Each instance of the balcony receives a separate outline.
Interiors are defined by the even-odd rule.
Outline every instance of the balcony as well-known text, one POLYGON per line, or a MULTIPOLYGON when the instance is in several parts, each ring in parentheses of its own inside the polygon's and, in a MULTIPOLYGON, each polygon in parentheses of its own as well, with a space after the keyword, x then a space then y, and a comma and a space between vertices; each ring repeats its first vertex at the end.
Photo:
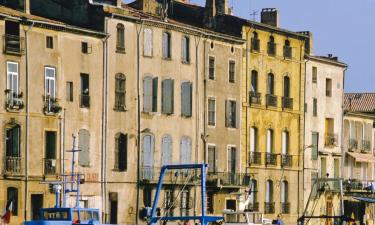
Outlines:
POLYGON ((252 38, 251 41, 251 51, 254 52, 259 52, 260 50, 260 40, 258 39, 252 38))
POLYGON ((292 167, 293 161, 293 156, 286 154, 282 154, 281 157, 281 163, 282 167, 292 167))
POLYGON ((261 165, 261 152, 250 152, 250 165, 261 165))
POLYGON ((44 109, 43 109, 45 114, 49 115, 51 114, 55 114, 59 113, 62 109, 62 108, 58 103, 58 99, 56 98, 51 98, 50 96, 46 96, 45 98, 44 96, 44 109))
POLYGON ((264 207, 264 213, 267 214, 274 214, 275 212, 275 202, 265 202, 264 207))
POLYGON ((55 159, 44 159, 44 175, 56 175, 57 170, 56 169, 57 160, 55 159))
POLYGON ((220 172, 211 172, 213 173, 208 173, 207 178, 207 183, 212 185, 216 185, 220 186, 229 187, 238 186, 236 187, 243 186, 248 186, 250 181, 250 178, 251 174, 243 173, 220 172))
POLYGON ((249 203, 248 209, 253 212, 258 212, 259 210, 259 203, 257 202, 253 203, 249 203))
POLYGON ((3 35, 4 53, 9 54, 19 55, 23 54, 24 50, 23 44, 24 42, 24 38, 14 35, 6 34, 4 35, 3 35))
POLYGON ((350 139, 349 142, 349 150, 352 150, 350 151, 358 149, 358 141, 355 139, 350 139))
POLYGON ((12 175, 20 175, 23 173, 22 166, 22 158, 20 157, 6 156, 5 159, 5 174, 12 175))
POLYGON ((288 109, 293 109, 293 99, 294 98, 284 97, 282 99, 282 107, 288 109))
POLYGON ((23 94, 22 92, 18 93, 11 91, 13 90, 8 89, 6 91, 5 89, 6 97, 6 110, 11 111, 16 111, 20 110, 25 107, 24 106, 23 99, 22 101, 23 94))
POLYGON ((249 94, 249 98, 250 102, 251 105, 255 104, 257 105, 261 105, 261 93, 256 92, 252 92, 252 90, 249 94))
POLYGON ((325 136, 325 146, 332 147, 337 146, 338 136, 337 134, 331 133, 326 133, 325 136))
POLYGON ((371 144, 370 141, 366 140, 362 140, 361 151, 361 152, 366 153, 371 153, 371 146, 370 148, 371 144))
POLYGON ((283 54, 284 58, 291 59, 292 57, 292 48, 289 46, 284 46, 283 49, 283 54))
POLYGON ((284 214, 289 214, 290 212, 290 203, 286 202, 282 202, 281 205, 281 213, 284 214))
POLYGON ((270 153, 266 153, 265 161, 267 166, 276 166, 277 164, 277 154, 270 153))
MULTIPOLYGON (((194 170, 167 170, 165 173, 163 183, 166 184, 192 184, 195 182, 199 182, 199 177, 195 176, 194 170)), ((140 170, 140 179, 143 184, 156 184, 158 181, 160 174, 161 168, 159 167, 142 166, 140 170)))
POLYGON ((371 184, 375 182, 374 180, 362 180, 350 179, 348 180, 344 180, 343 183, 343 188, 346 193, 352 192, 371 192, 371 184))
POLYGON ((277 96, 271 94, 267 94, 266 97, 266 106, 278 107, 277 106, 277 96))
POLYGON ((268 42, 267 49, 267 51, 268 55, 273 56, 277 55, 276 54, 276 44, 273 42, 268 42))
POLYGON ((90 95, 81 94, 80 97, 80 107, 83 108, 89 108, 90 106, 90 95))

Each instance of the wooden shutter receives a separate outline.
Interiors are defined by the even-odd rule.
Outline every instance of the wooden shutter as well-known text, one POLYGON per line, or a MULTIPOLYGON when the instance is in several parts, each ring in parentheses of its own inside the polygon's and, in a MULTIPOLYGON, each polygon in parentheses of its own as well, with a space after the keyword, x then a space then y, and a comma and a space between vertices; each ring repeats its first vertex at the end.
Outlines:
POLYGON ((173 114, 174 102, 174 81, 171 79, 167 79, 162 82, 162 112, 166 114, 173 114))
POLYGON ((79 149, 81 150, 79 153, 79 161, 78 159, 79 165, 84 167, 86 166, 90 166, 90 135, 88 131, 84 129, 81 129, 79 132, 79 149))
POLYGON ((186 62, 187 60, 186 53, 187 55, 186 50, 187 42, 186 37, 184 37, 182 38, 181 47, 181 57, 183 62, 186 62))
POLYGON ((181 140, 181 147, 180 160, 181 164, 186 164, 191 163, 191 139, 187 137, 183 137, 181 140))
POLYGON ((225 102, 225 121, 226 127, 229 127, 230 125, 230 115, 231 111, 230 102, 231 101, 227 100, 225 102))
POLYGON ((208 163, 209 165, 208 172, 215 172, 216 170, 216 151, 215 146, 208 146, 208 163))
POLYGON ((162 165, 170 165, 172 162, 172 139, 169 135, 162 137, 162 159, 161 161, 162 165))
POLYGON ((143 94, 144 92, 143 101, 143 111, 146 112, 152 112, 153 94, 153 81, 151 77, 149 76, 148 76, 144 78, 143 85, 143 94))
POLYGON ((257 128, 251 127, 250 130, 250 152, 254 152, 256 151, 255 146, 256 148, 256 141, 255 137, 256 135, 256 131, 255 129, 257 128))
POLYGON ((153 153, 154 141, 152 136, 150 135, 145 135, 143 139, 143 166, 146 167, 152 167, 153 165, 153 153))
POLYGON ((152 112, 157 112, 158 100, 158 79, 156 76, 154 79, 153 77, 152 84, 153 82, 152 87, 152 112))
POLYGON ((164 58, 168 58, 168 33, 164 32, 163 34, 162 41, 162 57, 164 58))
POLYGON ((143 45, 144 50, 143 54, 146 56, 152 56, 152 45, 153 39, 152 30, 148 28, 144 29, 144 47, 143 45))
POLYGON ((183 82, 181 88, 181 110, 182 116, 191 117, 192 115, 192 86, 191 82, 183 82))
POLYGON ((318 159, 318 143, 319 133, 315 132, 313 132, 312 135, 312 145, 311 152, 312 150, 311 155, 312 159, 314 160, 318 159))

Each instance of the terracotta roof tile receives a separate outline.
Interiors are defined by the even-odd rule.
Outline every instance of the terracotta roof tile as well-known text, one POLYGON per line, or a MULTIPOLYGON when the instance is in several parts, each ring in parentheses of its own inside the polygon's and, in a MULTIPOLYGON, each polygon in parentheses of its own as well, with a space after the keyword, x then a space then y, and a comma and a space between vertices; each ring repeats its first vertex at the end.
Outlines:
POLYGON ((345 93, 344 98, 344 106, 345 110, 351 111, 354 112, 358 112, 375 113, 375 93, 345 93))
POLYGON ((26 18, 32 20, 57 24, 65 24, 63 23, 58 21, 52 20, 38 16, 33 15, 18 11, 7 7, 1 6, 0 7, 0 14, 4 14, 8 16, 20 18, 26 18))

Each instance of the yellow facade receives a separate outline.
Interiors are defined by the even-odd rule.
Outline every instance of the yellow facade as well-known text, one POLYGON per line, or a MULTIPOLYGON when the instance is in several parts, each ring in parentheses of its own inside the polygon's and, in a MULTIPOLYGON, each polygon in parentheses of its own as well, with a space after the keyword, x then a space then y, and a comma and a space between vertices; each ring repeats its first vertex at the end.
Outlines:
POLYGON ((265 217, 272 219, 278 214, 283 214, 282 218, 288 224, 295 223, 303 207, 302 195, 297 194, 302 187, 301 164, 301 155, 303 143, 303 118, 304 106, 303 101, 304 87, 304 41, 306 37, 298 33, 287 32, 274 27, 250 22, 243 30, 244 37, 247 41, 246 52, 243 59, 242 100, 242 157, 246 158, 243 162, 243 166, 247 172, 254 173, 253 180, 254 199, 252 203, 253 210, 265 213, 265 217), (269 49, 271 36, 274 38, 275 54, 269 49), (290 44, 290 48, 284 47, 287 40, 290 44), (271 82, 270 74, 273 74, 273 88, 271 82), (285 52, 291 49, 291 57, 285 52), (289 79, 289 92, 287 83, 289 79), (251 78, 257 76, 257 79, 251 78))

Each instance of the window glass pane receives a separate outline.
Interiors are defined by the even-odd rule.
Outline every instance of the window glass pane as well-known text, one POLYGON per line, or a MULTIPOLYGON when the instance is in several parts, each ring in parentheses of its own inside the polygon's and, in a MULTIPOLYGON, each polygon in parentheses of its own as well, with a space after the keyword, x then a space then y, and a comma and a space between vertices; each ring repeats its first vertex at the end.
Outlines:
POLYGON ((8 72, 11 72, 18 73, 18 63, 14 63, 8 62, 7 65, 8 72))
POLYGON ((216 109, 216 103, 215 99, 208 99, 208 125, 215 126, 216 122, 216 117, 215 119, 216 115, 214 114, 216 114, 215 109, 216 111, 215 107, 216 109))

